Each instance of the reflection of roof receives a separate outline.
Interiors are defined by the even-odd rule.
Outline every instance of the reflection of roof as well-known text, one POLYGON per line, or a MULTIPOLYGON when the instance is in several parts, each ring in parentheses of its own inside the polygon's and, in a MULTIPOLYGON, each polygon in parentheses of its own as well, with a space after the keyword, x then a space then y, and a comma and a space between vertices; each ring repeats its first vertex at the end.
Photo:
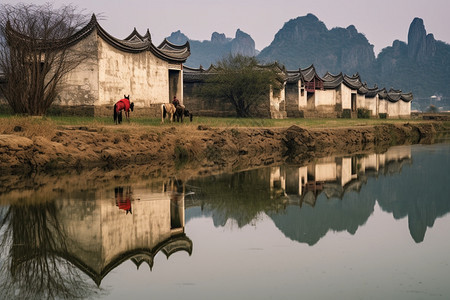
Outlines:
POLYGON ((69 261, 85 273, 99 286, 104 277, 111 271, 124 262, 130 260, 134 262, 138 268, 144 261, 148 264, 151 270, 153 266, 154 257, 161 251, 165 254, 167 258, 174 253, 183 250, 190 254, 191 256, 193 248, 193 243, 184 233, 179 235, 173 236, 157 245, 153 248, 140 248, 116 255, 107 265, 102 267, 100 273, 98 273, 81 260, 69 253, 58 253, 58 255, 69 261))

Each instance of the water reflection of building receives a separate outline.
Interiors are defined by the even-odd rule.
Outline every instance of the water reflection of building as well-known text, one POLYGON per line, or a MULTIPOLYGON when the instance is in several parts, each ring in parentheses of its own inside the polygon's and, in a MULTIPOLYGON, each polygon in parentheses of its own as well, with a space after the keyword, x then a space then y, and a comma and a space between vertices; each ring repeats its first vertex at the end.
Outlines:
MULTIPOLYGON (((162 251, 167 257, 176 252, 183 250, 191 254, 194 243, 185 235, 184 194, 165 185, 159 185, 156 189, 145 186, 134 185, 117 188, 69 194, 64 199, 50 202, 55 208, 55 216, 51 218, 44 217, 37 220, 56 219, 52 224, 25 224, 28 219, 22 217, 23 229, 37 227, 46 229, 47 235, 53 235, 52 240, 61 241, 53 249, 49 246, 47 255, 56 255, 70 262, 93 279, 98 286, 104 277, 112 270, 125 261, 130 260, 136 264, 137 268, 145 261, 152 269, 154 256, 162 251), (125 191, 122 198, 121 191, 125 191)), ((35 249, 46 242, 37 240, 40 237, 14 240, 21 236, 19 227, 13 225, 14 237, 13 245, 20 243, 26 250, 21 257, 15 257, 13 263, 16 269, 26 262, 37 258, 26 253, 36 253, 35 249)), ((44 211, 44 216, 49 213, 44 211)), ((14 218, 14 214, 9 217, 14 218)))
POLYGON ((380 154, 359 155, 350 157, 332 157, 321 158, 316 161, 305 166, 284 166, 272 168, 270 184, 272 190, 277 190, 285 194, 289 202, 294 203, 298 203, 301 207, 304 202, 314 207, 318 195, 323 192, 329 198, 333 197, 342 198, 345 192, 351 190, 359 190, 362 184, 367 181, 367 176, 378 176, 379 174, 396 173, 400 172, 403 164, 411 162, 411 150, 410 146, 400 146, 390 148, 387 152, 380 154))

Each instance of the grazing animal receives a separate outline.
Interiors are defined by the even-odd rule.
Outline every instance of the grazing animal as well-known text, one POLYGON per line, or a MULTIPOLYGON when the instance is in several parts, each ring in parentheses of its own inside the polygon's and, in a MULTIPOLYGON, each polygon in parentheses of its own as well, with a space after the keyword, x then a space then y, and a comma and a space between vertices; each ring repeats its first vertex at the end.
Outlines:
POLYGON ((193 118, 193 114, 188 111, 190 110, 185 109, 185 107, 181 105, 178 105, 176 108, 175 117, 176 115, 176 120, 178 123, 181 119, 181 122, 183 122, 183 118, 185 117, 189 117, 191 122, 192 122, 193 118))
POLYGON ((114 120, 115 124, 120 124, 122 121, 122 109, 125 113, 126 118, 129 122, 130 113, 130 109, 132 112, 134 109, 134 103, 129 101, 130 96, 125 96, 124 94, 124 98, 118 101, 114 106, 114 120))
POLYGON ((175 106, 171 103, 164 103, 166 104, 161 104, 161 123, 164 123, 164 119, 166 118, 167 114, 171 123, 172 122, 175 114, 176 110, 175 106))

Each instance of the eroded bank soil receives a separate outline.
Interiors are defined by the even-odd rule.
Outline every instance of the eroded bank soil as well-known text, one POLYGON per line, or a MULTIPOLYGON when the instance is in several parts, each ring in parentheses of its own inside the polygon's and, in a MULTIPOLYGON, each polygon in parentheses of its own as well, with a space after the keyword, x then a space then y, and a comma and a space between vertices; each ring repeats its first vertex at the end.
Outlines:
POLYGON ((364 152, 384 152, 390 145, 420 143, 430 143, 437 132, 443 130, 443 125, 438 122, 424 122, 415 124, 364 126, 350 128, 314 129, 307 129, 296 126, 284 128, 211 128, 200 125, 194 125, 163 127, 142 127, 133 125, 113 126, 66 126, 34 128, 27 128, 28 124, 4 126, 0 134, 0 168, 2 175, 32 172, 67 172, 75 170, 90 170, 97 168, 109 170, 126 168, 130 170, 142 165, 147 175, 157 174, 169 176, 174 172, 181 176, 196 176, 222 171, 240 170, 259 166, 286 163, 301 163, 331 154, 342 154, 364 152))

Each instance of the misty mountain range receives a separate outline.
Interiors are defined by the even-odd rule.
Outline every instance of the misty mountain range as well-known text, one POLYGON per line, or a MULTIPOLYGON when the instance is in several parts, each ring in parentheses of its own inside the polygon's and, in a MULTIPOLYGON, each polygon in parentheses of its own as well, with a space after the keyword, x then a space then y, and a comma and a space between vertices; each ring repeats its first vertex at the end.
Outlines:
POLYGON ((373 47, 363 33, 358 32, 355 26, 351 25, 346 28, 335 27, 329 30, 324 23, 312 14, 289 20, 276 34, 271 44, 259 52, 255 48, 255 43, 251 36, 238 29, 234 38, 227 37, 223 34, 214 32, 209 40, 201 41, 191 40, 180 31, 174 32, 167 38, 170 42, 177 44, 183 44, 188 40, 191 48, 191 55, 186 62, 187 66, 196 68, 200 66, 207 68, 225 55, 233 55, 240 54, 248 56, 256 56, 263 64, 277 61, 285 66, 289 70, 303 69, 313 64, 320 75, 324 75, 327 71, 334 74, 343 73, 352 75, 358 72, 363 80, 371 86, 377 84, 379 88, 392 88, 399 89, 405 92, 413 92, 414 98, 413 107, 421 109, 430 104, 431 96, 436 95, 433 99, 443 100, 439 103, 434 103, 437 107, 450 105, 450 45, 435 39, 432 33, 427 34, 423 20, 419 18, 415 18, 410 25, 407 42, 395 40, 391 46, 383 49, 376 58, 373 47))

